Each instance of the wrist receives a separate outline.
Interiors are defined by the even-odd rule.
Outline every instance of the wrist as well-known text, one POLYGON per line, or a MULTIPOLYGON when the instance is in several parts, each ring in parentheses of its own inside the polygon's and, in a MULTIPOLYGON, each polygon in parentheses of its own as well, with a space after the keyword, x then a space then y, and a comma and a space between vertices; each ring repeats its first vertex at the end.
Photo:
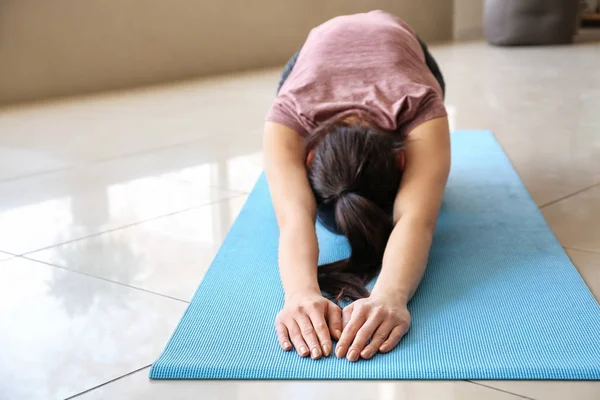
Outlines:
POLYGON ((318 284, 313 285, 309 285, 299 286, 295 285, 294 287, 284 289, 284 301, 288 301, 293 298, 300 297, 304 297, 317 295, 320 296, 322 295, 318 284))
POLYGON ((388 285, 385 286, 381 285, 380 286, 376 285, 372 291, 371 296, 384 298, 388 299, 397 304, 407 305, 410 299, 410 295, 407 290, 401 287, 388 285))

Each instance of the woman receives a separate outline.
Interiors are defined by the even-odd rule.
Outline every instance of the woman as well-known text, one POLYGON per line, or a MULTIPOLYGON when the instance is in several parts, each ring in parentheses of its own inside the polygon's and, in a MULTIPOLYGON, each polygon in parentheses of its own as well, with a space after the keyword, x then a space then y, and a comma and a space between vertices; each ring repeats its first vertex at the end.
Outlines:
POLYGON ((285 304, 275 322, 280 345, 285 350, 295 349, 301 356, 316 359, 332 353, 332 338, 338 340, 335 355, 353 361, 391 351, 410 327, 410 317, 407 306, 423 275, 450 166, 449 128, 443 101, 443 81, 434 60, 409 26, 398 18, 381 11, 335 18, 312 30, 303 48, 286 69, 278 96, 268 114, 264 137, 265 169, 280 230, 279 255, 280 273, 285 295, 285 304), (319 267, 315 221, 317 217, 329 228, 346 236, 352 249, 350 259, 319 267), (364 285, 380 272, 379 277, 370 295, 364 285), (357 300, 342 310, 333 300, 343 299, 357 300))

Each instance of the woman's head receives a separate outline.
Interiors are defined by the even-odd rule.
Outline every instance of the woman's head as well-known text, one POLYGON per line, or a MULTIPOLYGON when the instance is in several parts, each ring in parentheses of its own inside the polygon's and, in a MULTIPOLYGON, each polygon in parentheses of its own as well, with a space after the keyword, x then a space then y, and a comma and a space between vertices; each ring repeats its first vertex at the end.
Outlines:
POLYGON ((319 282, 322 290, 335 299, 345 298, 356 299, 369 295, 365 286, 379 271, 386 244, 393 227, 391 211, 401 178, 401 168, 399 162, 403 140, 395 135, 375 129, 368 124, 339 122, 325 127, 314 134, 308 142, 308 176, 318 204, 318 217, 326 227, 347 237, 351 248, 351 258, 319 267, 319 282))

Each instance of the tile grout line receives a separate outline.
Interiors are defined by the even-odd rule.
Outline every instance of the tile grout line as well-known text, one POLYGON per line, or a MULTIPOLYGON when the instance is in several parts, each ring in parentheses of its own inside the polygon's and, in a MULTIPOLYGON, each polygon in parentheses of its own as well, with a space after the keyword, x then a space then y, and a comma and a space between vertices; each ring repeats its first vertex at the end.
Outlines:
MULTIPOLYGON (((87 163, 87 165, 91 165, 96 164, 122 159, 155 153, 158 153, 164 150, 170 150, 178 147, 182 147, 190 145, 196 144, 205 140, 216 137, 216 136, 211 135, 201 137, 197 138, 163 146, 144 150, 133 151, 133 152, 94 159, 87 163)), ((260 138, 262 135, 256 135, 260 138)))
POLYGON ((187 304, 191 302, 171 296, 155 292, 142 288, 134 286, 120 282, 97 276, 93 275, 80 271, 75 270, 58 265, 24 256, 17 256, 18 258, 29 261, 42 264, 51 267, 74 273, 79 275, 84 276, 95 279, 129 288, 150 294, 159 296, 180 302, 187 304))
POLYGON ((483 384, 478 381, 467 380, 465 381, 482 387, 484 387, 490 389, 508 394, 529 400, 536 400, 533 398, 529 397, 515 393, 501 389, 483 384))
POLYGON ((133 157, 159 152, 165 150, 170 150, 174 148, 181 147, 186 147, 189 145, 202 141, 211 136, 200 138, 168 145, 160 147, 143 150, 135 151, 119 155, 116 155, 100 158, 92 161, 88 164, 99 164, 111 161, 133 157))
POLYGON ((564 196, 560 198, 541 205, 538 207, 540 210, 544 208, 555 204, 559 202, 567 199, 577 195, 584 192, 597 186, 600 186, 600 183, 596 183, 564 196))
POLYGON ((105 157, 91 160, 86 162, 78 163, 59 168, 36 172, 32 173, 0 180, 0 184, 8 182, 50 174, 58 172, 71 170, 83 167, 106 163, 112 161, 135 157, 159 152, 163 150, 169 150, 177 147, 181 147, 199 142, 207 138, 200 139, 196 139, 188 141, 145 150, 136 151, 119 155, 105 157))
POLYGON ((587 250, 570 247, 564 246, 562 247, 567 250, 571 250, 576 251, 583 252, 600 255, 600 252, 591 250, 587 250))
MULTIPOLYGON (((82 395, 93 391, 107 385, 132 375, 145 369, 149 368, 153 364, 150 364, 143 367, 137 369, 126 374, 120 376, 88 389, 67 398, 64 400, 69 400, 74 399, 82 395)), ((497 388, 490 386, 485 385, 474 381, 466 380, 462 382, 464 382, 487 388, 488 389, 504 393, 524 399, 531 400, 536 400, 533 398, 529 397, 508 391, 497 388)))
POLYGON ((64 400, 69 400, 74 399, 80 396, 95 390, 109 384, 134 374, 143 370, 151 366, 151 364, 137 369, 128 373, 110 380, 86 390, 83 391, 67 398, 64 400))
MULTIPOLYGON (((218 185, 208 185, 209 188, 212 188, 227 191, 234 193, 237 193, 237 195, 249 195, 251 192, 245 190, 241 190, 222 186, 218 185)), ((183 180, 185 181, 182 181, 190 184, 194 184, 192 182, 183 180)), ((257 179, 255 183, 259 181, 257 179)))
POLYGON ((224 197, 218 200, 210 201, 206 203, 190 207, 169 213, 156 216, 150 218, 109 229, 81 237, 76 238, 44 247, 18 254, 13 254, 17 256, 24 257, 32 254, 38 252, 76 242, 82 240, 91 238, 138 225, 148 222, 175 215, 200 208, 216 204, 225 200, 231 200, 245 195, 247 194, 235 194, 233 192, 231 196, 224 197))
POLYGON ((8 183, 22 179, 26 179, 38 176, 71 170, 76 168, 79 166, 75 164, 64 167, 31 173, 19 176, 9 178, 0 180, 0 184, 8 183))
MULTIPOLYGON (((492 134, 514 170, 517 174, 521 182, 530 196, 533 202, 533 198, 529 189, 525 183, 515 164, 509 154, 507 150, 501 142, 499 138, 493 130, 489 130, 492 134)), ((587 186, 582 189, 572 193, 564 196, 560 198, 538 206, 538 208, 540 211, 544 208, 581 193, 596 186, 600 186, 600 182, 587 186)))
POLYGON ((199 138, 159 147, 143 150, 135 151, 123 154, 99 158, 80 163, 76 163, 63 167, 42 171, 32 173, 0 180, 0 184, 13 181, 64 171, 68 171, 87 166, 96 165, 118 160, 137 157, 154 153, 159 153, 164 150, 167 151, 179 147, 183 147, 203 141, 210 135, 205 137, 199 138))

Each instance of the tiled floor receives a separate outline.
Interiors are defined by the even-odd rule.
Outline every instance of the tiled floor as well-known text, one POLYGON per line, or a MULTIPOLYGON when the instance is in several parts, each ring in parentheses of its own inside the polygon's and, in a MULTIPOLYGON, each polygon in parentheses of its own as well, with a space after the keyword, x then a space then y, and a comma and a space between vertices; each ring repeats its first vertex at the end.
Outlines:
MULTIPOLYGON (((0 110, 0 399, 58 399, 79 395, 83 399, 263 399, 276 398, 413 399, 418 398, 493 399, 529 398, 544 399, 600 399, 600 383, 584 382, 148 382, 148 367, 160 352, 260 172, 262 119, 274 93, 278 73, 277 69, 110 95, 97 96, 0 110)), ((492 128, 551 226, 593 292, 600 298, 600 70, 600 41, 593 41, 572 46, 504 49, 492 48, 480 42, 432 47, 448 81, 447 103, 454 128, 492 128)))

